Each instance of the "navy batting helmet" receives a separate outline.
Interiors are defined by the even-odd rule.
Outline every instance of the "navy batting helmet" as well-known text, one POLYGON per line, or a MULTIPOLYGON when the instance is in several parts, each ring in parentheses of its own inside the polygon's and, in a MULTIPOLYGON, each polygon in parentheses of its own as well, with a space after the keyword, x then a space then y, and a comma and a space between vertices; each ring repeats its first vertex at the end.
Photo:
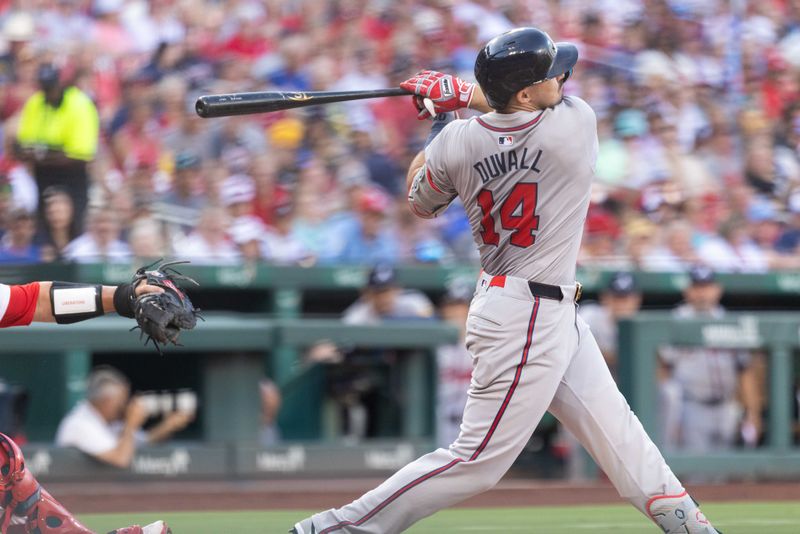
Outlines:
POLYGON ((558 76, 571 70, 578 60, 578 50, 574 45, 566 42, 554 43, 547 33, 533 27, 525 27, 508 31, 490 40, 479 53, 475 63, 474 74, 490 106, 495 109, 502 109, 507 105, 512 95, 530 85, 558 76))

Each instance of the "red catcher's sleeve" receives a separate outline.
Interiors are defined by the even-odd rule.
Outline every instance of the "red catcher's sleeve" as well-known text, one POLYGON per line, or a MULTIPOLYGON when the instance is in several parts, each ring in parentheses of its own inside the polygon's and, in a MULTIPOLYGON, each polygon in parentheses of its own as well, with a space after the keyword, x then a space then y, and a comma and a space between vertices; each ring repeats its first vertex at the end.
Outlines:
POLYGON ((38 300, 40 285, 37 281, 23 285, 11 285, 8 305, 5 313, 0 321, 0 327, 23 326, 28 325, 32 322, 38 300))

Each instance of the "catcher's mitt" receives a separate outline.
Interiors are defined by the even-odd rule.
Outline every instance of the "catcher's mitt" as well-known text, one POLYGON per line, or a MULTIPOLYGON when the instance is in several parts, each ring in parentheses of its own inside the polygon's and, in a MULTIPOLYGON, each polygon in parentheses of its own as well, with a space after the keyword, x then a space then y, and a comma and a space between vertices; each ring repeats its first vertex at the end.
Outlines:
POLYGON ((189 263, 188 261, 173 261, 159 264, 149 271, 155 264, 148 265, 137 270, 130 285, 134 287, 141 283, 164 288, 164 293, 150 293, 144 294, 135 299, 132 306, 134 315, 138 325, 132 329, 141 328, 141 336, 148 335, 145 344, 151 340, 158 351, 162 353, 160 345, 171 343, 179 346, 178 339, 181 330, 190 330, 195 327, 197 318, 203 319, 187 295, 175 282, 186 281, 199 285, 195 280, 181 274, 170 266, 178 264, 189 263))

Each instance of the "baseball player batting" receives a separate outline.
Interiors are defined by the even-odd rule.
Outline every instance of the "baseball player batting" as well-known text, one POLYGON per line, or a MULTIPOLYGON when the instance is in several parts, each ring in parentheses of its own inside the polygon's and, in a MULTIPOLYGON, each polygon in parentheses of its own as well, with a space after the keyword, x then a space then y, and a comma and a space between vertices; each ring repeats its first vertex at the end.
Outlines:
MULTIPOLYGON (((33 321, 72 323, 103 315, 107 311, 115 311, 121 315, 133 317, 135 298, 145 295, 157 295, 166 292, 160 287, 147 284, 125 284, 119 287, 46 281, 20 285, 10 285, 0 284, 0 328, 29 325, 33 321)), ((42 487, 26 467, 22 452, 10 437, 0 433, 0 530, 4 534, 95 534, 83 525, 42 487)), ((143 527, 135 525, 114 530, 110 534, 168 534, 172 532, 162 520, 143 527)))
POLYGON ((457 195, 464 203, 483 266, 467 321, 466 346, 473 358, 473 371, 460 434, 448 449, 441 448, 410 463, 372 491, 346 506, 319 513, 296 524, 290 532, 297 534, 369 533, 384 534, 400 532, 425 517, 494 486, 516 459, 547 409, 555 415, 583 444, 623 496, 667 533, 717 533, 679 482, 617 388, 588 326, 576 313, 581 286, 575 282, 575 265, 588 206, 598 146, 595 113, 582 99, 563 96, 563 87, 579 57, 574 44, 553 42, 547 34, 535 28, 518 28, 492 39, 476 56, 475 74, 479 87, 443 73, 424 71, 400 85, 415 93, 420 115, 445 114, 466 106, 486 113, 470 120, 435 121, 425 149, 412 161, 408 176, 410 208, 421 218, 437 217, 457 195))

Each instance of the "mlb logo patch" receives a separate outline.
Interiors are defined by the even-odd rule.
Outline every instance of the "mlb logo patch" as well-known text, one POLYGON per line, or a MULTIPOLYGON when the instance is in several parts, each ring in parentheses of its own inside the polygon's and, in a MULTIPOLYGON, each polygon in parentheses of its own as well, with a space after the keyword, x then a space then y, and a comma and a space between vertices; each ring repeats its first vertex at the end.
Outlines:
POLYGON ((500 136, 499 135, 498 140, 499 145, 508 146, 508 145, 512 145, 514 140, 513 136, 500 136))

